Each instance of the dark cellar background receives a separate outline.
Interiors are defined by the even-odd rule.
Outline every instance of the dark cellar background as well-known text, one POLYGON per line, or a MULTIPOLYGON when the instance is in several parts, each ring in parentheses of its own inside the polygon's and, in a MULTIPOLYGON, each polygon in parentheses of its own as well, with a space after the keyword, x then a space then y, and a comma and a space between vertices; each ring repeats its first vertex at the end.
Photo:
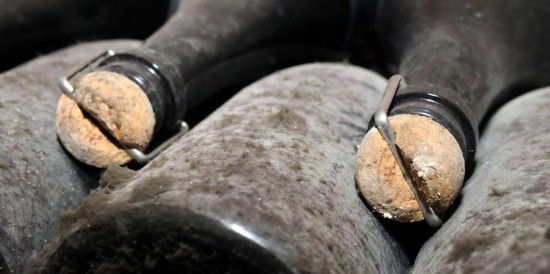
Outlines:
POLYGON ((26 61, 33 59, 38 56, 80 42, 104 39, 143 39, 147 37, 157 29, 166 21, 172 7, 178 1, 162 0, 153 1, 145 0, 136 0, 131 2, 122 0, 89 0, 85 1, 65 0, 52 0, 48 1, 36 0, 22 0, 18 1, 0 0, 0 72, 5 71, 26 61))

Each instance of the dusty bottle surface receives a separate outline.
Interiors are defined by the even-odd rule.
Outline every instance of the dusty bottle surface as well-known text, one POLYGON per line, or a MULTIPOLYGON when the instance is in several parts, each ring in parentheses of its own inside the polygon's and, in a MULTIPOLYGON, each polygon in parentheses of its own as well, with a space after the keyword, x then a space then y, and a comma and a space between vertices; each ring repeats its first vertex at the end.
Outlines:
POLYGON ((85 44, 38 58, 15 69, 0 74, 0 152, 3 156, 0 161, 0 255, 5 261, 7 268, 15 273, 23 273, 31 256, 41 250, 48 242, 58 227, 60 214, 75 207, 81 198, 87 195, 90 189, 97 185, 94 173, 84 169, 80 164, 67 156, 66 152, 58 141, 53 125, 55 118, 55 106, 60 92, 56 87, 56 79, 58 75, 76 64, 90 52, 97 51, 105 47, 113 47, 119 49, 137 45, 136 40, 85 44))
POLYGON ((460 204, 454 213, 438 232, 424 245, 417 258, 413 273, 440 272, 452 272, 457 271, 487 273, 544 273, 550 271, 550 264, 547 259, 550 255, 550 201, 548 194, 550 190, 550 160, 548 156, 550 152, 550 127, 548 123, 550 116, 550 88, 543 88, 518 97, 501 108, 491 117, 481 137, 474 172, 470 179, 465 183, 460 204))
MULTIPOLYGON (((105 189, 86 200, 79 209, 69 214, 63 229, 35 263, 36 271, 54 272, 69 269, 76 271, 116 271, 120 269, 142 270, 148 267, 144 260, 148 255, 151 269, 170 269, 184 266, 190 269, 209 269, 216 272, 220 266, 237 271, 268 271, 268 265, 284 272, 338 273, 373 272, 404 273, 409 261, 401 249, 385 231, 357 194, 353 177, 356 137, 361 135, 380 97, 385 80, 372 72, 352 66, 337 64, 317 64, 297 67, 280 72, 259 81, 246 88, 125 182, 111 184, 109 178, 102 178, 105 189), (190 216, 195 216, 211 226, 194 223, 190 216), (118 243, 112 244, 110 235, 117 235, 118 243), (227 258, 240 264, 229 263, 223 258, 227 258), (197 256, 185 256, 189 250, 197 256), (221 239, 215 244, 208 239, 221 239), (93 239, 95 245, 86 244, 93 239)), ((120 170, 108 169, 114 179, 120 170)))

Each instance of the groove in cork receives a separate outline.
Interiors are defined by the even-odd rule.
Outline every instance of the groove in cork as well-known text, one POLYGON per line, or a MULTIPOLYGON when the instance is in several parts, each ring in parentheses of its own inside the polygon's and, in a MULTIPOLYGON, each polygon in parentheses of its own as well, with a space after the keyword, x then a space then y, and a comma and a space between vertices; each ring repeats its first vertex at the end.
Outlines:
POLYGON ((81 162, 98 167, 105 167, 111 164, 123 164, 129 162, 130 158, 121 146, 130 148, 145 149, 152 139, 155 122, 155 116, 151 105, 146 95, 137 84, 124 76, 113 72, 103 71, 96 71, 84 75, 75 81, 76 103, 63 94, 58 103, 56 115, 56 125, 59 138, 67 150, 81 162), (115 142, 110 138, 115 138, 115 142))

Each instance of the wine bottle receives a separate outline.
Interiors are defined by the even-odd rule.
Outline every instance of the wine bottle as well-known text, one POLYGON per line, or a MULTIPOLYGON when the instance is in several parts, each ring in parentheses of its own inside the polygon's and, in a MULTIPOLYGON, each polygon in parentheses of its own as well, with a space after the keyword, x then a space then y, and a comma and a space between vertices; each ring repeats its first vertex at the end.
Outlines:
MULTIPOLYGON (((57 129, 60 139, 71 154, 87 164, 102 167, 112 164, 122 164, 130 161, 130 156, 145 150, 153 138, 157 139, 171 135, 180 130, 187 107, 197 104, 217 91, 203 84, 204 89, 192 88, 196 78, 208 79, 212 82, 243 82, 256 79, 282 67, 300 63, 322 60, 343 60, 343 55, 326 54, 316 48, 331 49, 341 49, 350 39, 349 31, 356 22, 357 14, 363 11, 361 1, 337 1, 333 0, 315 1, 280 1, 248 0, 237 3, 217 0, 190 0, 182 2, 172 18, 138 48, 104 58, 97 67, 74 80, 74 87, 67 88, 69 97, 61 97, 58 109, 57 129), (213 78, 212 71, 220 72, 223 66, 222 79, 213 78), (72 112, 77 106, 83 109, 87 115, 72 112), (85 120, 91 116, 95 121, 85 120)), ((132 156, 138 161, 143 156, 132 156)))
POLYGON ((404 160, 406 168, 413 178, 420 194, 416 199, 394 157, 388 151, 386 143, 374 128, 369 132, 361 145, 356 174, 362 192, 371 206, 386 217, 405 222, 421 221, 424 217, 420 210, 418 201, 424 202, 440 215, 448 208, 460 191, 465 175, 470 172, 473 165, 480 125, 488 112, 504 100, 531 88, 547 84, 549 80, 543 72, 550 59, 550 53, 546 49, 550 44, 550 38, 545 34, 550 23, 549 5, 546 1, 524 2, 504 1, 444 1, 381 1, 378 16, 382 43, 392 64, 393 72, 402 75, 407 85, 399 89, 393 101, 389 120, 396 135, 396 143, 404 160))

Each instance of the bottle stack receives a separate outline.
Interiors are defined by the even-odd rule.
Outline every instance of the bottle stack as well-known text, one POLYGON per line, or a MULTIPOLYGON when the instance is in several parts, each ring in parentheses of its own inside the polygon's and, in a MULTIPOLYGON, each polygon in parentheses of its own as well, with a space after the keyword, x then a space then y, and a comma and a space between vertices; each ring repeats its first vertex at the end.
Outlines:
POLYGON ((250 273, 272 272, 295 273, 370 273, 375 272, 404 273, 409 261, 399 246, 385 231, 357 194, 353 177, 356 137, 361 135, 381 95, 385 80, 372 72, 348 65, 334 64, 318 64, 299 67, 282 71, 257 82, 246 88, 134 175, 129 175, 127 180, 120 180, 123 170, 111 170, 102 180, 105 187, 85 200, 78 209, 66 215, 63 227, 49 247, 44 250, 34 265, 36 272, 114 272, 171 271, 182 268, 191 271, 250 273))

